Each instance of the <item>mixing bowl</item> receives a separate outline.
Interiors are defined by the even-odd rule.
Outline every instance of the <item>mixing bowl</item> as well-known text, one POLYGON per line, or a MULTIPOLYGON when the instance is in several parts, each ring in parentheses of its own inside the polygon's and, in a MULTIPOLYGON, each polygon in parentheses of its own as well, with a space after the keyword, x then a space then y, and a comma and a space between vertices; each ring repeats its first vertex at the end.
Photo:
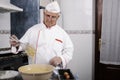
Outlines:
POLYGON ((27 65, 19 67, 18 71, 19 71, 23 79, 24 80, 46 80, 50 79, 53 72, 54 68, 52 65, 42 64, 29 64, 31 65, 27 65))

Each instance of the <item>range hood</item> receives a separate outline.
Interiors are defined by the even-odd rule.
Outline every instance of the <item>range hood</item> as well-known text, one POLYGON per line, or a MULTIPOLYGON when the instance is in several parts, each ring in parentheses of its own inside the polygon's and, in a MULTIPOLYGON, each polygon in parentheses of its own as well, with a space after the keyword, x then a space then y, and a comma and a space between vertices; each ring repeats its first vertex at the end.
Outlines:
POLYGON ((16 12, 23 11, 23 9, 16 6, 10 3, 5 4, 1 3, 0 4, 0 13, 12 12, 16 12))

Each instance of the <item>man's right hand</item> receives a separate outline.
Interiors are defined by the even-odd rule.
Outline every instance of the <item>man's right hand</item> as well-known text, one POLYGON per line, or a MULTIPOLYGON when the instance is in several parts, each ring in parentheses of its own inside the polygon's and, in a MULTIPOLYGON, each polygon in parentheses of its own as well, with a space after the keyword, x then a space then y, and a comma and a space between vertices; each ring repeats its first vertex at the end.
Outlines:
POLYGON ((11 46, 17 47, 21 44, 20 43, 18 39, 15 35, 12 35, 10 38, 10 42, 11 46))

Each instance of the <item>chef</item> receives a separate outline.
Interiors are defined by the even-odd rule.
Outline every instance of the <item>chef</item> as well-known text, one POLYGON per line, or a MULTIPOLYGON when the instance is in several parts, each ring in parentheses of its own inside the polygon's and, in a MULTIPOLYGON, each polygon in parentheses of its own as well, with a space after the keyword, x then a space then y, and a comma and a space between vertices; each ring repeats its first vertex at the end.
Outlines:
MULTIPOLYGON (((63 68, 65 68, 68 63, 69 63, 72 58, 73 54, 73 44, 70 38, 66 32, 59 26, 56 23, 60 15, 60 8, 57 2, 55 1, 54 1, 50 3, 45 7, 44 13, 44 17, 43 22, 35 25, 28 29, 27 31, 19 41, 15 35, 12 35, 10 38, 10 43, 12 46, 11 51, 16 54, 20 51, 25 49, 25 45, 24 47, 23 44, 28 44, 32 45, 33 48, 34 46, 35 52, 35 57, 34 57, 36 65, 37 64, 50 64, 54 66, 62 65, 63 68)), ((30 64, 32 62, 31 57, 28 58, 30 64)))

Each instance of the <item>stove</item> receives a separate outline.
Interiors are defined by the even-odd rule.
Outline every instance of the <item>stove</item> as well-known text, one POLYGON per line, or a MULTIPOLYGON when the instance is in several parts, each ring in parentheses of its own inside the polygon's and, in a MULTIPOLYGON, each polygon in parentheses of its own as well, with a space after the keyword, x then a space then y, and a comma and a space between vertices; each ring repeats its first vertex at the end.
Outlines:
POLYGON ((27 54, 26 56, 25 52, 20 52, 17 54, 8 53, 4 54, 0 54, 0 70, 18 70, 18 69, 20 66, 28 64, 27 54))

